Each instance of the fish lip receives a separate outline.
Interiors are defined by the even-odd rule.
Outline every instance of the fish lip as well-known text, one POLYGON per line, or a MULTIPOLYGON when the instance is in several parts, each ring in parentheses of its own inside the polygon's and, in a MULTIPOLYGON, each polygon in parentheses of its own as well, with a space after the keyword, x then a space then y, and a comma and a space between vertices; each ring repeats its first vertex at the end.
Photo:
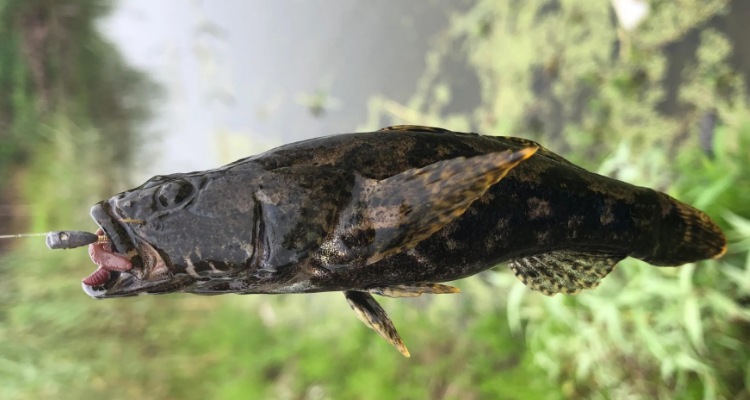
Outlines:
POLYGON ((139 240, 128 223, 122 222, 113 203, 109 200, 100 202, 93 206, 90 212, 91 216, 107 237, 112 245, 114 252, 125 256, 131 261, 132 269, 126 272, 110 271, 110 276, 104 284, 93 287, 82 283, 83 291, 92 298, 99 299, 136 296, 147 292, 170 282, 171 278, 170 274, 163 279, 149 280, 138 279, 132 272, 141 271, 146 274, 143 257, 141 253, 145 241, 139 240), (137 241, 144 242, 137 245, 137 241))

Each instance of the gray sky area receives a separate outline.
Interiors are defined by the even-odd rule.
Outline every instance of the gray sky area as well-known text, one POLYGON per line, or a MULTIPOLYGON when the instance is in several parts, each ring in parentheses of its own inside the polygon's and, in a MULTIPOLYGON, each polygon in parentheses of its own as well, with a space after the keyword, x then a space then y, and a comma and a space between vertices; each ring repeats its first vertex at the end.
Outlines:
POLYGON ((117 43, 129 61, 148 72, 167 89, 167 95, 159 106, 152 129, 161 138, 146 154, 138 177, 210 168, 281 144, 334 133, 355 131, 366 119, 368 97, 378 94, 403 102, 415 91, 417 81, 425 66, 425 54, 435 35, 447 26, 449 14, 465 2, 460 1, 376 2, 361 0, 254 0, 248 1, 120 0, 118 9, 100 25, 102 30, 117 43), (330 107, 324 114, 317 117, 310 111, 309 100, 318 91, 326 93, 330 107))

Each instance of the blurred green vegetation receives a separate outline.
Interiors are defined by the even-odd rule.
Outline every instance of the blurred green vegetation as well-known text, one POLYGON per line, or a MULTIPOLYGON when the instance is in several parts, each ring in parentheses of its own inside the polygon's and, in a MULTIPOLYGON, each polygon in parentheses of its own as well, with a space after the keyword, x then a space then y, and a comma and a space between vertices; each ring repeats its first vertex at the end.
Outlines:
MULTIPOLYGON (((725 259, 672 268, 657 268, 632 260, 623 261, 598 289, 576 296, 546 297, 527 290, 504 266, 458 283, 462 295, 382 300, 413 355, 407 360, 354 317, 341 294, 203 297, 182 295, 94 301, 82 294, 77 281, 93 270, 85 251, 48 252, 41 241, 25 241, 0 257, 0 399, 76 398, 141 399, 392 399, 750 398, 750 123, 745 78, 730 62, 733 45, 728 37, 705 21, 727 13, 726 1, 652 1, 650 17, 632 34, 614 28, 609 3, 579 0, 522 2, 481 0, 464 14, 458 15, 428 57, 428 69, 412 101, 405 105, 373 97, 371 129, 383 122, 419 124, 532 138, 590 169, 637 184, 653 186, 706 210, 726 229, 732 243, 725 259), (466 112, 449 112, 455 88, 439 73, 446 63, 458 57, 478 73, 483 98, 480 108, 466 112), (698 32, 696 56, 682 61, 677 88, 664 84, 671 68, 670 47, 690 32, 698 32), (699 127, 704 116, 716 114, 716 128, 702 133, 699 127)), ((107 1, 5 1, 0 1, 0 89, 0 137, 0 188, 17 191, 32 210, 29 231, 94 228, 87 211, 91 204, 129 186, 127 170, 145 138, 137 134, 147 115, 154 88, 143 75, 127 66, 114 49, 93 29, 95 20, 109 9, 107 1)))
POLYGON ((127 166, 135 153, 134 148, 145 137, 138 137, 141 125, 150 114, 150 106, 142 99, 154 97, 159 91, 142 73, 131 68, 124 63, 118 51, 99 34, 95 25, 96 21, 110 10, 111 2, 99 0, 32 0, 28 1, 2 0, 0 4, 0 94, 0 141, 0 183, 6 182, 11 167, 32 158, 38 147, 50 144, 50 136, 54 135, 59 119, 63 119, 76 126, 78 131, 90 131, 88 139, 100 142, 96 146, 99 164, 117 166, 108 171, 113 181, 123 181, 127 176, 120 166, 127 166))

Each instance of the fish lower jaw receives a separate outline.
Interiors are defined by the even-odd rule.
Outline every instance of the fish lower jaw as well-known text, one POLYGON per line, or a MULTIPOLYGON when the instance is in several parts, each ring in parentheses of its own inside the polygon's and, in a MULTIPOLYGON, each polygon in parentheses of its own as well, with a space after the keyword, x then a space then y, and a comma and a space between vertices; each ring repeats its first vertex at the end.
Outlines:
POLYGON ((81 284, 84 292, 91 297, 95 299, 102 299, 102 294, 103 296, 106 292, 106 288, 105 290, 102 286, 92 286, 85 284, 87 283, 82 282, 81 284))
POLYGON ((105 284, 96 286, 88 285, 82 282, 82 288, 84 292, 94 299, 102 299, 139 296, 150 294, 154 291, 166 285, 168 286, 172 279, 171 272, 161 279, 141 280, 134 274, 127 272, 113 272, 110 278, 105 284))
MULTIPOLYGON (((95 299, 102 299, 106 298, 107 293, 116 286, 118 281, 130 279, 134 279, 134 276, 127 272, 118 272, 114 273, 109 273, 105 282, 100 284, 97 282, 92 282, 95 284, 89 284, 85 278, 82 282, 82 289, 86 294, 95 299)), ((92 276, 93 276, 97 273, 95 272, 92 276)))

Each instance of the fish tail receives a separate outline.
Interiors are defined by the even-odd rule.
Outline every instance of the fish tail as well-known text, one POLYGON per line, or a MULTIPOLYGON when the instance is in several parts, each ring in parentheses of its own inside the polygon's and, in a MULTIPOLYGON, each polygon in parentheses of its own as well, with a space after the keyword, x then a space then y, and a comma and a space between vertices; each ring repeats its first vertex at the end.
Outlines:
POLYGON ((689 205, 662 193, 658 193, 660 197, 661 209, 661 220, 657 247, 652 256, 643 259, 651 264, 665 266, 675 266, 707 259, 715 259, 724 255, 727 249, 727 243, 726 238, 720 227, 705 213, 689 205))

